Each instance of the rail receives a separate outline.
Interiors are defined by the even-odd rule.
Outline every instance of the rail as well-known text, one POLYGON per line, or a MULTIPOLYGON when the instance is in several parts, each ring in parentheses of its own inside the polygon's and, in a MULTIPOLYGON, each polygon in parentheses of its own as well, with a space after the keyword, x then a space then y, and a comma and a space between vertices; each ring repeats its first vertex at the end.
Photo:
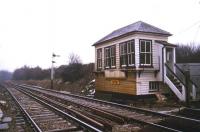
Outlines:
POLYGON ((93 124, 89 126, 94 126, 100 128, 98 129, 104 130, 104 126, 105 128, 104 124, 99 123, 99 122, 92 119, 88 117, 87 117, 82 113, 76 111, 70 108, 66 105, 57 101, 54 100, 50 98, 48 98, 42 95, 41 96, 35 93, 31 92, 31 90, 23 89, 24 88, 19 88, 20 91, 26 94, 31 95, 34 97, 44 101, 47 102, 53 106, 57 107, 55 108, 63 109, 64 111, 64 108, 67 112, 68 113, 75 115, 77 116, 75 117, 81 117, 82 120, 83 118, 85 123, 86 122, 90 124, 93 124))
MULTIPOLYGON (((95 99, 91 98, 78 95, 76 95, 68 93, 63 93, 55 90, 47 89, 41 87, 35 86, 33 86, 33 87, 48 91, 54 92, 62 95, 65 95, 74 97, 88 100, 92 101, 96 101, 102 103, 110 105, 119 106, 117 107, 125 108, 131 110, 135 110, 139 112, 147 113, 164 117, 168 117, 175 118, 181 120, 185 120, 190 121, 194 123, 198 123, 199 125, 200 121, 200 120, 193 119, 185 117, 178 116, 169 114, 161 113, 150 110, 145 109, 131 106, 120 104, 112 102, 105 101, 103 100, 95 99)), ((20 85, 18 86, 22 86, 22 87, 24 86, 20 85)))
POLYGON ((91 130, 97 132, 101 132, 103 131, 99 129, 94 127, 91 125, 83 121, 82 121, 79 119, 65 112, 50 104, 45 102, 45 101, 42 100, 26 92, 22 90, 20 90, 21 92, 29 96, 39 102, 47 106, 57 112, 68 118, 69 118, 74 121, 81 125, 82 126, 83 126, 89 130, 91 130))
MULTIPOLYGON (((145 121, 134 119, 133 120, 133 121, 147 125, 149 125, 156 128, 160 128, 160 129, 174 132, 181 132, 181 131, 168 127, 166 127, 162 125, 158 124, 145 121)), ((121 117, 120 115, 119 118, 121 117)), ((36 96, 38 96, 37 94, 36 96)), ((130 119, 129 118, 129 120, 130 120, 130 119)))
POLYGON ((20 104, 16 98, 12 93, 13 92, 9 92, 11 91, 7 89, 9 93, 14 100, 17 104, 21 110, 25 115, 28 120, 30 121, 34 128, 37 132, 42 132, 42 131, 39 127, 33 120, 29 114, 27 112, 20 104))

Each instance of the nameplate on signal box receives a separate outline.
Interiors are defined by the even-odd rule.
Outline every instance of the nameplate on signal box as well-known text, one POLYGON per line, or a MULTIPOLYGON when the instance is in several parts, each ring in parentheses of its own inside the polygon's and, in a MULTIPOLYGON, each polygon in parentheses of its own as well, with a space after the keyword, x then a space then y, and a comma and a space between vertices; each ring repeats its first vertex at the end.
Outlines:
POLYGON ((114 85, 119 85, 120 83, 120 81, 118 80, 111 80, 111 84, 114 85))

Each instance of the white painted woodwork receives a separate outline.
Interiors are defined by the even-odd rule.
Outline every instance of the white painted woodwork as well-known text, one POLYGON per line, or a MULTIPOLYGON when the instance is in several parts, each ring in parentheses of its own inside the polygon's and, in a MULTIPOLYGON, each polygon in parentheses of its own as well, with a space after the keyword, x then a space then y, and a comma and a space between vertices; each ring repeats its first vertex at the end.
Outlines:
MULTIPOLYGON (((97 49, 102 48, 102 69, 105 70, 105 77, 108 78, 112 78, 116 77, 121 78, 119 77, 125 78, 125 74, 124 72, 120 72, 120 57, 119 44, 126 41, 134 39, 135 41, 135 68, 134 68, 136 71, 141 70, 140 78, 138 72, 136 74, 136 94, 138 95, 151 94, 149 91, 149 82, 152 81, 163 81, 163 72, 165 77, 167 71, 163 71, 163 65, 162 64, 163 60, 165 65, 166 59, 166 50, 162 44, 156 43, 155 44, 155 40, 168 41, 168 37, 164 36, 161 36, 153 34, 138 33, 136 34, 131 35, 121 38, 101 44, 95 46, 95 52, 97 52, 97 49), (139 40, 141 39, 152 40, 152 60, 153 68, 140 68, 139 66, 140 62, 139 53, 140 53, 139 48, 139 40), (116 68, 115 70, 111 69, 104 69, 104 48, 113 45, 117 46, 116 47, 116 68), (156 77, 154 71, 157 70, 157 72, 156 77), (162 53, 163 51, 163 55, 162 53)), ((98 53, 95 53, 95 71, 97 67, 96 64, 96 59, 97 61, 96 54, 98 53)), ((174 50, 174 63, 176 62, 175 59, 175 47, 174 50)), ((164 65, 164 69, 165 70, 166 70, 165 67, 164 65)), ((178 90, 177 94, 179 92, 178 90)), ((175 90, 176 91, 179 89, 175 90)))
POLYGON ((192 96, 191 94, 193 100, 194 100, 198 99, 195 97, 197 97, 196 93, 197 93, 196 87, 193 83, 192 88, 192 94, 191 92, 192 96))
POLYGON ((185 88, 186 87, 182 86, 182 94, 171 81, 166 75, 165 77, 165 82, 174 93, 180 100, 181 101, 185 101, 186 99, 185 92, 185 88))
MULTIPOLYGON (((161 51, 162 44, 155 44, 155 42, 153 41, 158 40, 167 41, 167 37, 151 35, 152 34, 135 34, 133 35, 132 35, 122 38, 109 42, 95 46, 95 70, 97 70, 96 62, 97 60, 96 56, 97 54, 97 49, 102 48, 102 67, 104 70, 104 48, 110 46, 115 45, 116 47, 116 68, 119 69, 120 69, 120 57, 119 44, 126 41, 134 39, 135 41, 135 63, 136 67, 139 67, 139 40, 141 39, 145 39, 152 40, 152 47, 153 63, 156 68, 156 65, 154 64, 158 64, 158 54, 160 54, 160 49, 161 51)), ((162 53, 161 54, 162 56, 162 53)))
POLYGON ((105 70, 105 78, 125 78, 126 77, 124 72, 117 70, 105 70))

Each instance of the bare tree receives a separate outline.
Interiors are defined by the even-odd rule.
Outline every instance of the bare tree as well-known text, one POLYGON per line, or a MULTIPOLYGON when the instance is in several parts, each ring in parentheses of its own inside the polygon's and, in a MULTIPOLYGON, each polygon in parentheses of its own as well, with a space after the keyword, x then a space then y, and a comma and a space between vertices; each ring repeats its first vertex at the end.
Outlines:
POLYGON ((80 79, 84 76, 83 70, 83 66, 81 62, 81 60, 79 56, 73 53, 72 52, 69 56, 69 63, 66 67, 65 66, 63 71, 61 75, 61 76, 63 80, 63 81, 67 81, 72 82, 76 81, 80 79))
POLYGON ((76 64, 80 63, 81 64, 82 63, 80 58, 77 54, 71 53, 69 56, 69 65, 72 64, 76 64))
POLYGON ((182 45, 180 43, 176 49, 176 57, 177 63, 200 63, 200 46, 198 44, 182 45))

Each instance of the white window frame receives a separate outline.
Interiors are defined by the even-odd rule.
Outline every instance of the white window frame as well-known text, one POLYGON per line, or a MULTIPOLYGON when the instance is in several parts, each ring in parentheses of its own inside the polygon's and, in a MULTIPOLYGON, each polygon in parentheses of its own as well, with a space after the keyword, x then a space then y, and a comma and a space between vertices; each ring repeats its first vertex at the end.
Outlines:
POLYGON ((115 68, 116 66, 116 50, 115 46, 111 46, 110 49, 110 64, 111 68, 115 68))
POLYGON ((128 66, 134 66, 135 65, 135 59, 134 59, 134 62, 129 63, 129 54, 131 56, 131 61, 133 61, 132 58, 135 57, 135 47, 134 46, 136 45, 134 44, 134 40, 132 40, 127 42, 127 63, 128 63, 128 66), (134 48, 134 50, 133 51, 131 51, 132 50, 131 48, 131 45, 133 43, 133 48, 134 48), (129 47, 130 46, 130 47, 129 47), (129 49, 130 48, 130 49, 129 49))
MULTIPOLYGON (((124 42, 120 44, 120 60, 122 56, 123 57, 123 61, 121 65, 120 63, 121 67, 134 66, 135 66, 135 40, 133 40, 135 39, 124 42), (129 61, 129 56, 131 56, 131 61, 133 61, 132 58, 133 56, 134 58, 134 62, 130 62, 129 61), (133 51, 131 51, 132 49, 129 48, 131 48, 131 44, 133 44, 133 49, 133 51)), ((122 61, 121 59, 120 62, 122 61)))
POLYGON ((155 92, 159 91, 160 87, 160 82, 158 81, 150 81, 149 84, 149 92, 155 92))
POLYGON ((111 46, 103 48, 106 50, 104 50, 105 52, 105 61, 104 59, 105 63, 105 67, 106 69, 111 68, 116 68, 116 49, 115 45, 113 45, 111 46))
POLYGON ((122 55, 123 59, 122 65, 120 64, 122 67, 126 67, 127 66, 126 63, 126 58, 127 60, 126 55, 126 50, 125 46, 126 48, 126 43, 121 43, 120 46, 120 60, 122 55))
POLYGON ((109 53, 110 55, 110 49, 111 48, 107 47, 105 49, 105 68, 110 68, 109 61, 110 57, 109 53))
POLYGON ((102 48, 98 49, 97 50, 97 69, 102 69, 102 48))
POLYGON ((141 59, 141 54, 144 54, 144 65, 142 62, 141 64, 141 60, 140 61, 140 65, 143 66, 151 66, 153 62, 152 61, 152 41, 150 40, 140 40, 140 59, 141 59), (147 60, 147 54, 151 55, 150 56, 150 62, 148 65, 147 60), (142 51, 142 44, 141 43, 144 42, 145 46, 145 51, 142 51), (147 42, 151 43, 150 44, 150 47, 149 45, 150 48, 148 53, 147 49, 147 42))

